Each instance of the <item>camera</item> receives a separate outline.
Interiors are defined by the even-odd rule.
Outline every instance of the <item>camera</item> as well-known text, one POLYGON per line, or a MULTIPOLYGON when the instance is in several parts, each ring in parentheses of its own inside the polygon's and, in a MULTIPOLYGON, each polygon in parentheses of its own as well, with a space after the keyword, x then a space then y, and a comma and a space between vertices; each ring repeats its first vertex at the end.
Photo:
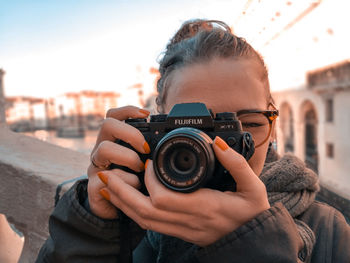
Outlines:
MULTIPOLYGON (((141 131, 149 145, 151 150, 150 154, 142 154, 137 152, 144 163, 148 159, 152 159, 155 173, 160 182, 170 189, 181 192, 192 192, 202 187, 216 189, 222 191, 236 191, 236 185, 232 177, 216 158, 212 147, 213 139, 217 136, 221 137, 230 147, 240 154, 247 160, 254 154, 254 143, 250 133, 242 131, 241 123, 234 112, 222 112, 215 115, 202 103, 183 103, 174 105, 169 114, 163 114, 151 115, 149 123, 146 119, 127 119, 125 122, 141 131)), ((148 194, 144 184, 144 172, 136 173, 141 182, 142 187, 141 191, 148 194)), ((111 168, 120 168, 135 173, 129 169, 112 163, 111 168)), ((119 140, 118 143, 132 149, 134 148, 127 143, 119 140)))

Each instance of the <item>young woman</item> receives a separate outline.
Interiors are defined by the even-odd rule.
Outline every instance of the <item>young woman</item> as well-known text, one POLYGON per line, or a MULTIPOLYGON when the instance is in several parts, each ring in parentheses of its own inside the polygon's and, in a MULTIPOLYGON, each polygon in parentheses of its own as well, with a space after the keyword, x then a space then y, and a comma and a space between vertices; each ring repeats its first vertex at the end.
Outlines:
POLYGON ((136 152, 149 153, 151 148, 140 131, 124 122, 127 118, 145 118, 150 114, 145 110, 130 106, 109 110, 99 133, 91 158, 92 163, 88 169, 89 180, 78 182, 63 196, 50 218, 50 236, 41 250, 37 262, 122 262, 130 259, 126 243, 133 249, 133 262, 324 262, 347 262, 350 257, 350 229, 341 214, 330 206, 313 201, 319 188, 317 176, 295 157, 288 155, 278 158, 270 146, 276 118, 278 113, 271 98, 267 71, 261 56, 243 39, 232 34, 230 28, 224 22, 208 20, 193 20, 185 23, 170 41, 160 62, 157 103, 159 112, 168 113, 174 104, 189 102, 202 102, 215 113, 222 112, 236 112, 242 123, 243 130, 251 132, 255 145, 255 153, 248 161, 229 147, 220 137, 216 137, 212 144, 216 157, 236 181, 238 191, 221 191, 205 188, 189 193, 180 193, 168 189, 157 180, 151 159, 143 163, 136 152), (125 166, 136 172, 143 172, 149 197, 139 191, 140 182, 136 174, 118 169, 108 169, 111 163, 125 166), (128 142, 136 151, 115 143, 116 138, 128 142), (121 211, 131 220, 126 224, 121 211))

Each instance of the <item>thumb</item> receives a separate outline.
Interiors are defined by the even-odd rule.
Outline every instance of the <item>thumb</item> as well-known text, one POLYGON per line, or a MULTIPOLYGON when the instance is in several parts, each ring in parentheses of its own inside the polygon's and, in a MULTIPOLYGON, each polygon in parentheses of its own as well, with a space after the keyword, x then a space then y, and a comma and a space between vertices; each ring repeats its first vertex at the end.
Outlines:
POLYGON ((224 140, 217 136, 216 137, 213 144, 213 148, 216 156, 225 169, 229 171, 229 172, 236 182, 237 186, 237 192, 246 192, 255 191, 256 187, 262 183, 258 177, 251 168, 243 156, 228 146, 224 140))

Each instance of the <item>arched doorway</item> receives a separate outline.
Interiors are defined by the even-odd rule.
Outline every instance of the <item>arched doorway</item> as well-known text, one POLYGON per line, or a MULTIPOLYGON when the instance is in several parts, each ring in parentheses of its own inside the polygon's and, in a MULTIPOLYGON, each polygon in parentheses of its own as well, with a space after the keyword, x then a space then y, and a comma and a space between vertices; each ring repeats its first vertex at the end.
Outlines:
POLYGON ((318 172, 318 161, 317 128, 318 124, 316 111, 314 105, 310 101, 306 101, 303 106, 303 118, 304 130, 305 162, 307 166, 316 172, 318 172))
POLYGON ((286 102, 281 105, 280 110, 280 126, 283 136, 284 153, 285 152, 294 152, 294 123, 292 110, 290 106, 287 102, 286 102))

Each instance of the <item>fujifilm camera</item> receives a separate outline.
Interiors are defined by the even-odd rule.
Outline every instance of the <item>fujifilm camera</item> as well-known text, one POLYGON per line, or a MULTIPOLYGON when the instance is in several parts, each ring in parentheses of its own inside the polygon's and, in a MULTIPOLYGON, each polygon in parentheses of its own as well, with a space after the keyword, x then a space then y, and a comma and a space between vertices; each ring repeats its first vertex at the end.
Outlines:
MULTIPOLYGON (((137 152, 144 163, 148 159, 152 159, 155 173, 160 182, 170 189, 181 192, 192 192, 202 187, 216 189, 222 191, 236 191, 236 185, 232 177, 216 158, 212 148, 213 140, 216 136, 220 137, 233 149, 240 154, 248 161, 254 152, 254 143, 250 133, 242 131, 241 123, 234 112, 222 112, 215 115, 202 103, 184 103, 174 105, 169 114, 165 114, 151 115, 149 123, 146 119, 127 119, 125 122, 141 131, 149 145, 151 150, 150 154, 142 154, 137 152)), ((136 173, 141 182, 142 187, 141 191, 148 194, 144 184, 144 172, 136 173)), ((129 169, 118 165, 112 164, 111 168, 121 168, 130 172, 135 173, 129 169)), ((134 148, 121 140, 116 142, 120 144, 132 149, 134 148)))

